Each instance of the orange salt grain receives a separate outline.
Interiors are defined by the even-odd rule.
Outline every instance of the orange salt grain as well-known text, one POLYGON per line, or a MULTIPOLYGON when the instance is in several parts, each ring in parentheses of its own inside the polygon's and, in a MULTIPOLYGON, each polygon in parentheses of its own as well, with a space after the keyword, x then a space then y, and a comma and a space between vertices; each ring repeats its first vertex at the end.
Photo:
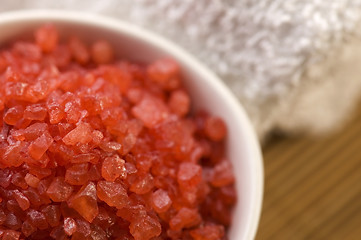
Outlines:
POLYGON ((20 239, 20 237, 21 233, 17 231, 11 230, 8 230, 4 231, 2 238, 2 240, 16 240, 20 239))
POLYGON ((48 224, 45 217, 43 213, 33 209, 31 209, 27 212, 28 220, 29 218, 29 223, 36 227, 40 229, 46 229, 48 226, 48 224))
POLYGON ((132 110, 133 115, 142 121, 146 127, 151 128, 152 128, 157 124, 169 117, 169 112, 165 104, 157 98, 149 96, 144 96, 141 102, 136 105, 132 110))
POLYGON ((23 210, 25 210, 29 208, 30 207, 30 203, 28 199, 23 193, 18 190, 14 190, 13 193, 13 195, 15 199, 18 203, 20 208, 23 210))
POLYGON ((126 178, 126 172, 125 165, 125 161, 122 159, 116 154, 106 158, 105 159, 102 165, 102 175, 105 180, 110 181, 114 181, 118 178, 126 178))
POLYGON ((156 83, 160 85, 162 88, 169 89, 174 89, 178 87, 179 85, 179 74, 180 70, 179 66, 174 60, 170 59, 160 59, 149 65, 147 69, 147 73, 151 80, 156 83))
POLYGON ((47 134, 45 133, 43 134, 32 142, 29 146, 29 155, 33 158, 37 160, 40 160, 41 158, 48 149, 51 144, 52 144, 53 140, 53 139, 50 134, 47 134))
POLYGON ((61 214, 59 205, 46 205, 41 211, 44 215, 49 225, 53 227, 57 226, 60 224, 60 220, 61 214))
POLYGON ((63 225, 65 233, 69 236, 70 236, 77 231, 77 228, 75 220, 71 218, 68 217, 64 219, 64 225, 63 225))
POLYGON ((15 106, 11 108, 8 109, 5 114, 3 118, 4 122, 10 125, 14 125, 23 117, 24 109, 20 104, 19 106, 15 106))
POLYGON ((211 180, 210 181, 213 186, 220 187, 229 185, 233 183, 235 179, 232 173, 232 167, 229 161, 227 161, 223 160, 214 167, 211 180))
POLYGON ((218 240, 223 238, 224 234, 225 234, 224 227, 217 225, 211 225, 209 224, 190 231, 190 234, 194 240, 218 240))
POLYGON ((76 37, 72 37, 69 41, 69 48, 72 56, 77 62, 81 64, 85 64, 89 62, 90 56, 89 52, 85 44, 80 40, 76 37))
POLYGON ((25 119, 34 120, 40 120, 38 121, 44 120, 47 114, 47 109, 41 104, 36 104, 28 106, 27 106, 24 112, 24 117, 25 119))
POLYGON ((138 194, 145 194, 152 190, 152 189, 154 186, 154 180, 151 174, 148 173, 144 175, 140 175, 136 180, 130 187, 130 191, 134 192, 138 194))
POLYGON ((66 201, 70 196, 73 191, 73 187, 67 183, 65 181, 63 177, 55 177, 52 181, 50 185, 46 191, 47 195, 55 202, 59 202, 66 201))
POLYGON ((39 184, 40 180, 40 179, 33 175, 29 173, 26 174, 24 179, 27 184, 32 187, 37 188, 39 184))
POLYGON ((54 50, 57 45, 58 41, 58 33, 54 25, 50 24, 46 24, 41 27, 35 32, 35 40, 38 46, 45 52, 50 52, 54 50))
POLYGON ((103 40, 99 40, 99 41, 94 42, 91 47, 91 56, 93 61, 98 64, 104 64, 109 63, 113 60, 114 56, 114 52, 112 47, 108 42, 103 40))
POLYGON ((29 221, 30 220, 25 220, 22 225, 21 230, 24 235, 26 236, 24 237, 28 237, 38 229, 32 225, 29 221))
POLYGON ((225 124, 222 119, 215 117, 210 117, 206 119, 205 126, 205 132, 208 137, 212 140, 214 141, 218 141, 223 140, 226 134, 226 128, 225 124))
POLYGON ((171 229, 174 230, 178 231, 184 228, 193 227, 197 225, 201 222, 201 217, 197 210, 195 209, 191 209, 186 207, 182 207, 177 213, 170 221, 169 224, 171 229))
POLYGON ((13 144, 10 144, 7 148, 3 154, 3 160, 2 160, 6 165, 11 166, 18 167, 22 164, 24 159, 23 160, 20 156, 19 158, 21 152, 24 148, 26 144, 23 143, 19 141, 18 141, 13 144))
POLYGON ((65 182, 66 182, 72 185, 83 185, 87 183, 89 179, 88 173, 89 169, 89 167, 88 163, 79 163, 81 164, 76 164, 68 168, 67 169, 65 175, 65 182))
POLYGON ((97 185, 97 195, 99 199, 105 202, 110 206, 115 207, 119 209, 127 205, 129 200, 128 199, 127 192, 125 188, 120 184, 115 182, 101 181, 99 181, 97 185))
POLYGON ((167 211, 170 207, 172 203, 172 201, 169 196, 167 192, 161 189, 156 190, 158 191, 153 192, 152 197, 152 205, 154 209, 157 213, 162 213, 167 211))
POLYGON ((190 107, 190 99, 188 95, 185 91, 181 90, 177 90, 172 92, 168 103, 170 110, 174 113, 181 117, 185 116, 189 111, 190 107))
POLYGON ((24 175, 21 173, 16 173, 12 176, 11 181, 11 183, 16 186, 21 188, 22 189, 26 189, 28 188, 28 184, 26 182, 24 178, 24 175))
POLYGON ((76 128, 71 131, 63 138, 63 142, 68 145, 74 145, 77 143, 84 143, 82 144, 88 143, 93 140, 92 139, 91 130, 92 130, 89 124, 85 123, 80 123, 76 128))
POLYGON ((89 182, 88 184, 83 186, 75 195, 71 200, 71 207, 75 209, 83 218, 89 222, 92 222, 97 215, 98 213, 98 209, 96 191, 96 187, 94 183, 93 182, 89 182))
POLYGON ((159 236, 162 230, 161 231, 161 226, 159 222, 155 219, 147 215, 146 216, 139 218, 138 218, 134 221, 131 222, 129 229, 135 240, 148 240, 153 238, 159 236))
POLYGON ((199 185, 202 179, 202 169, 199 165, 192 163, 182 163, 179 168, 177 178, 178 183, 182 189, 192 189, 199 185))

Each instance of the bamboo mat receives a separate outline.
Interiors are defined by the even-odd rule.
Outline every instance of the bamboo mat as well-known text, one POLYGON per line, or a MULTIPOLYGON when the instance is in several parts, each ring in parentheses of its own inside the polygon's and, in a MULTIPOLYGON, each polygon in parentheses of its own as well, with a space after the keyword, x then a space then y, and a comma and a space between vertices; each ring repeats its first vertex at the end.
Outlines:
POLYGON ((255 240, 361 240, 361 104, 353 118, 342 131, 322 139, 317 139, 309 137, 302 137, 289 139, 283 138, 274 139, 267 144, 264 149, 265 183, 264 203, 258 233, 255 240))

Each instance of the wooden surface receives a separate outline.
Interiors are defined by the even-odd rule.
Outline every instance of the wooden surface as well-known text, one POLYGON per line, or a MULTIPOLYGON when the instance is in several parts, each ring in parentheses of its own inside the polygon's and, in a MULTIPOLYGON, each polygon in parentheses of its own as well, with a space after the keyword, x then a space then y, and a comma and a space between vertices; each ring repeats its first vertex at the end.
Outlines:
POLYGON ((317 139, 309 137, 302 137, 290 139, 282 138, 274 139, 267 144, 264 149, 265 181, 265 188, 264 203, 258 232, 256 240, 352 240, 361 240, 361 104, 352 119, 342 131, 322 139, 317 139))

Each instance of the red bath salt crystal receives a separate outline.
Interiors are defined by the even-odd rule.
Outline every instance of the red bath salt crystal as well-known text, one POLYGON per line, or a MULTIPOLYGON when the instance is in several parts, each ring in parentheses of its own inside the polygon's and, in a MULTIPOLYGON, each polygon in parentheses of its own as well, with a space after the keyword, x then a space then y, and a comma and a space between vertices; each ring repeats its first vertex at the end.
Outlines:
POLYGON ((74 163, 88 163, 97 164, 99 162, 100 156, 95 153, 81 153, 83 154, 75 155, 71 160, 71 162, 74 163))
POLYGON ((185 91, 181 90, 177 90, 172 92, 168 103, 170 110, 174 113, 181 117, 185 116, 189 111, 190 107, 190 99, 188 95, 185 91))
POLYGON ((0 167, 0 186, 4 188, 10 187, 9 186, 11 182, 11 177, 12 177, 14 173, 10 170, 6 168, 5 169, 1 169, 0 167))
POLYGON ((193 189, 197 187, 201 181, 202 179, 202 169, 198 164, 190 163, 181 163, 177 176, 177 181, 181 188, 184 189, 193 189))
POLYGON ((71 131, 63 138, 63 142, 68 145, 74 145, 77 143, 81 143, 85 144, 91 142, 92 140, 92 130, 90 125, 86 123, 80 123, 76 128, 71 131))
POLYGON ((77 231, 77 226, 76 221, 72 218, 67 217, 67 218, 64 219, 64 225, 63 225, 65 233, 69 236, 70 236, 77 231))
POLYGON ((13 130, 11 134, 11 135, 15 140, 20 141, 24 141, 25 139, 24 133, 24 129, 21 129, 17 130, 13 130))
POLYGON ((0 73, 3 73, 7 68, 8 64, 4 56, 0 55, 0 73))
POLYGON ((65 45, 57 45, 53 51, 50 54, 49 58, 50 58, 49 62, 52 62, 56 66, 60 68, 66 67, 70 62, 71 60, 71 56, 70 49, 65 45))
POLYGON ((40 160, 44 154, 48 149, 53 142, 54 141, 50 134, 46 133, 43 134, 32 142, 29 147, 29 152, 30 156, 36 160, 40 160))
POLYGON ((64 110, 66 114, 66 120, 70 123, 76 123, 78 122, 87 115, 87 110, 81 111, 80 107, 72 102, 69 102, 65 104, 65 108, 64 110))
POLYGON ((2 240, 19 240, 20 238, 21 233, 17 231, 11 230, 5 230, 2 236, 2 240))
POLYGON ((167 211, 170 207, 172 203, 172 201, 169 196, 167 192, 161 189, 156 190, 158 191, 153 192, 152 197, 152 205, 154 209, 157 213, 162 213, 167 211))
POLYGON ((91 228, 89 222, 86 221, 82 219, 76 219, 76 222, 77 230, 73 235, 72 239, 84 239, 84 237, 88 237, 91 233, 91 228))
POLYGON ((9 125, 15 125, 23 116, 24 112, 24 108, 20 105, 19 106, 15 106, 11 108, 8 109, 5 114, 3 118, 4 122, 9 125))
POLYGON ((224 139, 226 135, 227 131, 226 126, 223 120, 217 117, 208 117, 205 122, 205 128, 204 130, 206 134, 211 140, 216 141, 220 141, 224 139))
POLYGON ((61 106, 53 106, 49 109, 48 110, 49 117, 49 121, 51 124, 55 124, 58 123, 63 119, 65 118, 65 113, 61 106))
POLYGON ((40 179, 33 175, 29 173, 27 173, 24 178, 25 182, 30 186, 34 188, 37 188, 39 184, 40 180, 40 179))
POLYGON ((65 92, 72 92, 78 88, 81 80, 81 76, 78 72, 74 71, 69 71, 62 74, 59 79, 61 83, 59 87, 61 89, 65 92))
POLYGON ((19 173, 16 173, 12 176, 11 183, 16 186, 22 189, 26 189, 28 188, 28 184, 26 182, 24 178, 24 175, 23 174, 18 172, 19 173))
POLYGON ((99 213, 95 219, 94 218, 93 224, 97 225, 103 229, 108 229, 115 225, 116 223, 116 216, 111 209, 110 211, 108 207, 107 209, 104 207, 99 207, 99 213))
POLYGON ((38 121, 44 120, 47 114, 47 110, 43 104, 33 104, 35 105, 31 105, 27 106, 24 112, 24 117, 25 119, 34 120, 40 120, 38 121))
POLYGON ((48 125, 45 123, 35 123, 31 125, 24 129, 24 133, 23 133, 26 140, 29 141, 34 140, 44 133, 48 130, 48 125))
POLYGON ((55 202, 60 202, 65 201, 69 198, 73 191, 73 187, 67 183, 65 181, 63 177, 55 177, 51 183, 49 187, 46 191, 47 195, 55 202))
POLYGON ((216 240, 221 239, 224 237, 225 233, 224 227, 219 225, 213 225, 209 224, 190 231, 190 234, 194 240, 216 240))
POLYGON ((126 174, 125 161, 122 159, 116 154, 109 157, 105 158, 104 163, 103 161, 101 173, 104 179, 108 181, 114 181, 118 178, 126 178, 126 174))
POLYGON ((121 151, 122 145, 120 143, 116 142, 101 142, 99 145, 100 148, 105 151, 108 152, 121 151))
POLYGON ((91 55, 93 62, 95 62, 97 64, 106 64, 111 62, 114 58, 114 51, 111 45, 106 41, 102 40, 97 40, 99 41, 94 42, 91 47, 91 55))
POLYGON ((44 52, 50 52, 54 50, 57 45, 58 41, 58 33, 54 25, 52 24, 46 24, 39 28, 35 33, 35 40, 37 44, 41 49, 44 52))
POLYGON ((187 228, 197 226, 201 221, 201 217, 199 214, 197 209, 192 209, 184 207, 178 211, 178 213, 170 220, 169 224, 171 229, 174 230, 180 230, 184 228, 187 228))
POLYGON ((40 59, 42 56, 40 48, 35 44, 26 42, 23 42, 19 41, 14 44, 13 49, 14 53, 19 56, 25 59, 30 60, 36 60, 34 61, 40 60, 40 59))
POLYGON ((90 54, 86 46, 80 39, 76 37, 72 37, 69 41, 69 46, 71 53, 72 56, 78 63, 83 64, 87 64, 90 59, 90 54))
POLYGON ((210 181, 212 185, 216 187, 220 187, 229 185, 233 183, 235 179, 233 173, 232 166, 230 162, 226 160, 223 160, 215 166, 212 173, 212 177, 210 181))
POLYGON ((8 146, 3 155, 3 159, 2 160, 5 165, 10 166, 19 167, 22 163, 23 165, 23 159, 20 157, 19 157, 24 148, 25 143, 18 141, 17 142, 13 144, 8 146))
POLYGON ((130 229, 130 233, 131 233, 135 240, 149 240, 160 235, 162 230, 161 231, 161 226, 158 220, 147 215, 144 217, 138 218, 131 222, 129 229, 130 229))
MULTIPOLYGON (((99 68, 99 73, 100 71, 101 75, 106 81, 116 85, 119 88, 107 89, 111 94, 111 91, 116 90, 120 92, 121 93, 126 93, 131 83, 132 79, 132 78, 131 74, 127 71, 126 66, 126 65, 119 63, 121 64, 119 64, 115 66, 108 65, 102 66, 99 68)), ((115 95, 113 96, 112 97, 112 102, 116 102, 116 100, 119 104, 121 100, 120 95, 116 97, 116 95, 115 95)), ((118 104, 115 104, 112 106, 116 105, 118 104)))
POLYGON ((13 195, 15 199, 18 203, 21 209, 25 211, 27 209, 30 207, 30 203, 28 199, 23 193, 18 190, 14 190, 13 193, 13 195))
POLYGON ((31 204, 31 206, 36 207, 38 207, 43 204, 47 204, 51 201, 48 198, 44 197, 35 189, 31 187, 30 187, 27 189, 22 191, 22 192, 29 200, 31 204))
MULTIPOLYGON (((21 82, 19 81, 24 80, 24 75, 19 72, 15 70, 16 68, 12 66, 9 66, 6 70, 5 75, 4 75, 7 81, 10 82, 21 82)), ((10 83, 6 86, 9 87, 13 85, 10 83)))
POLYGON ((103 240, 107 240, 108 238, 107 239, 107 234, 100 226, 96 225, 91 225, 91 232, 90 237, 91 235, 92 239, 103 240))
POLYGON ((67 235, 65 234, 64 229, 62 226, 58 226, 54 228, 53 228, 50 233, 49 236, 50 237, 53 239, 67 239, 67 235))
POLYGON ((120 209, 128 204, 129 201, 126 189, 120 184, 115 182, 101 181, 99 181, 97 185, 97 195, 99 199, 107 203, 109 206, 114 207, 120 209))
POLYGON ((83 185, 87 183, 89 179, 88 173, 89 169, 89 167, 88 163, 79 163, 81 164, 76 164, 70 167, 66 170, 65 177, 65 181, 70 184, 73 185, 83 185))
POLYGON ((146 174, 138 177, 135 182, 131 185, 130 190, 130 191, 134 192, 138 194, 145 194, 149 192, 153 189, 154 185, 154 180, 151 174, 146 174))
POLYGON ((162 101, 154 97, 148 95, 143 97, 142 101, 135 106, 132 110, 132 114, 137 118, 143 122, 145 126, 149 128, 153 128, 155 125, 168 118, 169 114, 167 107, 162 101))
POLYGON ((4 224, 4 223, 6 220, 6 215, 3 209, 0 209, 0 225, 4 224))
POLYGON ((40 168, 36 167, 32 166, 34 167, 29 167, 29 173, 30 173, 39 179, 42 179, 49 176, 52 173, 51 169, 44 168, 40 168))
POLYGON ((28 220, 29 218, 29 223, 33 225, 33 226, 43 230, 48 228, 48 224, 45 217, 43 213, 33 209, 31 209, 27 212, 28 220))
POLYGON ((30 220, 25 220, 22 225, 21 230, 21 232, 26 236, 24 237, 28 237, 38 229, 32 225, 29 221, 30 220))
POLYGON ((134 88, 130 88, 127 93, 127 97, 130 101, 131 102, 134 104, 135 104, 141 101, 141 100, 144 95, 143 95, 144 93, 142 89, 141 88, 133 87, 134 88))
POLYGON ((71 207, 75 209, 83 218, 89 222, 92 222, 97 215, 98 213, 97 197, 95 184, 93 182, 89 182, 88 184, 83 186, 71 200, 71 207))
POLYGON ((21 228, 21 221, 19 217, 14 214, 16 213, 10 212, 6 215, 5 223, 4 221, 4 226, 5 226, 10 229, 15 230, 17 230, 21 228))
POLYGON ((60 223, 61 214, 59 205, 46 205, 41 211, 44 215, 49 225, 52 227, 58 226, 60 223))
POLYGON ((104 137, 103 133, 101 131, 95 130, 92 133, 92 140, 94 144, 99 145, 104 137))
POLYGON ((100 116, 102 121, 105 125, 110 126, 117 124, 119 120, 122 120, 126 118, 127 117, 126 113, 123 109, 119 107, 114 107, 116 108, 112 108, 106 109, 102 112, 100 116))
POLYGON ((160 59, 149 65, 147 69, 147 73, 151 80, 166 89, 174 89, 178 87, 179 85, 179 76, 180 70, 179 66, 174 60, 170 59, 160 59))

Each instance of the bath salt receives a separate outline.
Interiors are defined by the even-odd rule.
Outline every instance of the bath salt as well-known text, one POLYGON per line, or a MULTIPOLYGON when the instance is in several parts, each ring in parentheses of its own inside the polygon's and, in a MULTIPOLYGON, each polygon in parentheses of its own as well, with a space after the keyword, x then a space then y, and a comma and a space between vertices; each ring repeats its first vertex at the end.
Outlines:
POLYGON ((213 116, 204 111, 190 113, 192 101, 182 83, 181 68, 176 61, 166 58, 147 63, 134 62, 115 55, 114 46, 102 39, 89 43, 76 36, 64 39, 52 23, 48 23, 35 30, 32 40, 15 40, 0 48, 0 111, 2 118, 0 122, 0 234, 3 239, 129 239, 139 240, 172 239, 227 239, 226 232, 230 224, 231 214, 236 198, 232 165, 225 155, 225 140, 227 136, 227 127, 221 116, 213 116))

